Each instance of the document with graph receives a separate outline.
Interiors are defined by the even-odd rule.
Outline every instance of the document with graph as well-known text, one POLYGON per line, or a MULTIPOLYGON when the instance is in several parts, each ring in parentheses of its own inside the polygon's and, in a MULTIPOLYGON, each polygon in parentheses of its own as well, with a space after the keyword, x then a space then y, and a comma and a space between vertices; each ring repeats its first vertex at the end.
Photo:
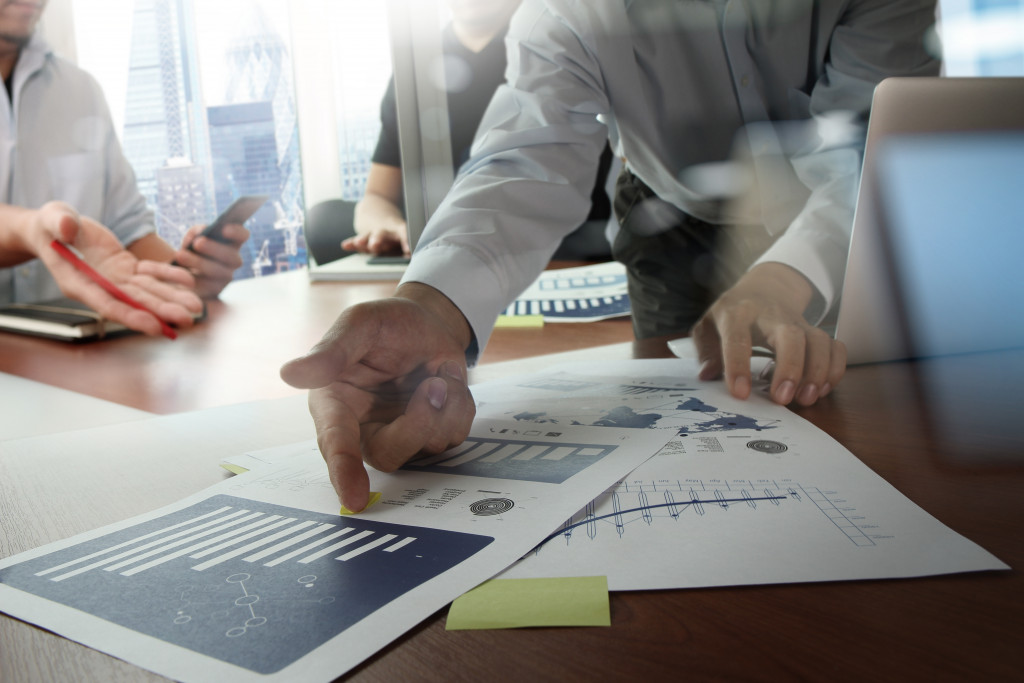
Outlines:
POLYGON ((668 439, 665 432, 559 426, 529 426, 480 418, 460 448, 415 462, 390 475, 370 470, 371 489, 383 495, 375 505, 359 515, 342 516, 322 459, 313 441, 280 448, 261 458, 266 464, 157 511, 0 561, 0 611, 170 678, 185 681, 332 681, 463 593, 507 567, 545 537, 563 519, 660 449, 668 439))
POLYGON ((909 500, 828 435, 757 391, 747 402, 731 398, 720 382, 697 382, 697 365, 693 360, 637 360, 618 363, 566 365, 544 373, 474 386, 481 413, 514 420, 520 430, 535 427, 554 429, 566 425, 668 432, 674 435, 664 449, 566 520, 547 540, 500 578, 552 577, 605 574, 612 590, 655 589, 904 577, 1007 568, 1000 560, 945 526, 909 500))
POLYGON ((503 311, 503 315, 512 317, 531 315, 542 315, 545 322, 590 322, 631 315, 631 305, 628 293, 625 267, 617 261, 562 269, 546 270, 514 301, 503 311))

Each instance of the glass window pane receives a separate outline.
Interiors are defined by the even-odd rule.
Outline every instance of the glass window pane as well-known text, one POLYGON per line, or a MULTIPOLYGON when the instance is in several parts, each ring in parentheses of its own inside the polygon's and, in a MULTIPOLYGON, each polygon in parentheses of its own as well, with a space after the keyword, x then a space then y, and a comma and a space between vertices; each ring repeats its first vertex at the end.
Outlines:
POLYGON ((942 39, 945 73, 950 76, 1024 76, 1024 0, 940 0, 940 35, 942 39))
POLYGON ((364 0, 334 0, 328 4, 329 12, 328 22, 331 38, 335 104, 337 122, 338 156, 342 186, 342 200, 357 201, 363 196, 370 163, 380 129, 380 105, 392 70, 389 43, 386 1, 368 2, 364 0))
MULTIPOLYGON (((253 235, 242 251, 244 263, 234 277, 241 278, 304 267, 307 259, 301 229, 304 214, 287 0, 125 0, 104 10, 131 14, 130 33, 126 55, 127 84, 103 83, 110 68, 97 62, 96 74, 107 91, 113 106, 123 106, 113 117, 122 124, 122 143, 138 177, 139 188, 156 214, 158 233, 176 247, 190 225, 209 222, 235 198, 245 194, 268 194, 272 199, 247 224, 253 235)), ((78 3, 75 19, 81 52, 81 66, 92 72, 90 43, 108 39, 109 31, 93 3, 78 3)))

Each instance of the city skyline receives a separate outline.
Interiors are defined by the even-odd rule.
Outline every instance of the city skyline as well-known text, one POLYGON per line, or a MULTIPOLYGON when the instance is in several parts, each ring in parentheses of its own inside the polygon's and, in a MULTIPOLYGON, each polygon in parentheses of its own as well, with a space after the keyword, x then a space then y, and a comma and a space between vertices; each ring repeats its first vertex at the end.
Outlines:
POLYGON ((247 5, 248 11, 237 17, 222 54, 204 54, 203 59, 219 61, 224 68, 222 79, 213 82, 224 91, 205 92, 194 0, 135 0, 123 136, 125 153, 136 171, 139 188, 155 214, 158 233, 176 246, 189 226, 207 222, 242 194, 268 194, 272 199, 246 224, 253 235, 241 251, 243 265, 235 274, 236 279, 306 266, 305 246, 301 231, 305 211, 291 57, 282 33, 269 21, 260 2, 247 5))

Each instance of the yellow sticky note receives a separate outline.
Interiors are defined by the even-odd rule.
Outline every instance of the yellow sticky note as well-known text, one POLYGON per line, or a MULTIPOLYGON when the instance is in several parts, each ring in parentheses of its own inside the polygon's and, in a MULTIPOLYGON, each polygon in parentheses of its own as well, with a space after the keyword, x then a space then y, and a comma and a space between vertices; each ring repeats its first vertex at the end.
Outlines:
POLYGON ((610 626, 610 609, 606 576, 586 577, 531 579, 495 579, 487 581, 456 599, 451 605, 446 622, 446 630, 490 629, 530 627, 577 626, 610 626))
POLYGON ((543 327, 544 323, 544 315, 518 315, 512 316, 504 315, 500 315, 495 323, 495 327, 513 328, 536 327, 543 327))
POLYGON ((235 475, 243 474, 249 471, 248 469, 235 464, 227 463, 220 463, 221 467, 235 475))
MULTIPOLYGON (((377 502, 378 502, 381 496, 381 492, 372 492, 371 490, 366 507, 360 512, 364 512, 377 502)), ((350 510, 342 505, 340 509, 340 515, 349 515, 360 514, 350 510)))

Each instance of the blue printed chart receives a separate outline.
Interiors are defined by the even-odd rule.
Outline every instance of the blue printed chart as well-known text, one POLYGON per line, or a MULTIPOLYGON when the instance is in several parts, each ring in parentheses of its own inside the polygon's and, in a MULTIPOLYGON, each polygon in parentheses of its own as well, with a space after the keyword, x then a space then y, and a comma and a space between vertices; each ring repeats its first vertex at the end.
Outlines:
POLYGON ((804 505, 811 515, 821 514, 820 519, 826 530, 833 529, 856 546, 867 547, 877 544, 867 530, 859 525, 864 518, 836 492, 785 480, 739 480, 728 482, 692 480, 670 481, 626 481, 611 489, 564 523, 534 553, 541 554, 548 543, 577 543, 596 540, 600 534, 613 534, 620 538, 636 529, 664 523, 678 524, 699 523, 719 514, 754 515, 760 510, 772 515, 774 507, 804 505))
MULTIPOLYGON (((336 679, 455 598, 515 562, 539 542, 560 522, 662 448, 670 436, 667 432, 564 426, 521 430, 515 422, 490 420, 478 414, 463 448, 390 474, 367 467, 370 489, 381 493, 377 504, 355 517, 338 513, 338 498, 315 440, 280 444, 245 456, 250 469, 160 510, 0 560, 0 611, 172 679, 197 683, 323 681, 336 679)), ((119 448, 128 462, 138 447, 138 439, 108 439, 96 448, 119 448)), ((116 431, 132 430, 130 421, 116 431)))
POLYGON ((638 429, 673 429, 679 436, 727 432, 763 432, 780 426, 780 417, 772 411, 753 414, 751 408, 727 397, 716 400, 686 381, 670 377, 622 378, 583 377, 569 372, 553 372, 524 378, 514 383, 512 391, 506 383, 474 388, 477 399, 505 419, 552 428, 561 425, 581 425, 638 429))
POLYGON ((543 543, 500 576, 508 579, 605 574, 613 591, 912 576, 998 567, 1000 563, 974 544, 941 525, 891 487, 833 439, 756 390, 748 401, 731 398, 719 382, 696 382, 697 367, 691 359, 613 362, 598 368, 567 364, 534 374, 473 386, 479 412, 512 420, 516 431, 564 428, 568 425, 672 433, 670 441, 655 455, 570 517, 543 543))
POLYGON ((594 265, 546 271, 512 303, 502 313, 507 316, 542 315, 546 322, 586 322, 631 315, 631 305, 627 290, 627 278, 624 266, 613 261, 594 265))
MULTIPOLYGON (((403 470, 463 475, 521 481, 530 481, 560 484, 614 452, 619 446, 588 443, 560 442, 539 442, 528 437, 541 435, 541 430, 523 430, 522 438, 491 438, 469 437, 460 446, 438 455, 412 461, 404 466, 403 470)), ((559 433, 543 429, 543 436, 558 437, 559 433)), ((503 432, 513 431, 504 427, 503 432)))
POLYGON ((389 602, 470 557, 494 540, 485 536, 326 515, 217 494, 185 509, 0 570, 0 582, 161 640, 261 674, 278 672, 389 602))

